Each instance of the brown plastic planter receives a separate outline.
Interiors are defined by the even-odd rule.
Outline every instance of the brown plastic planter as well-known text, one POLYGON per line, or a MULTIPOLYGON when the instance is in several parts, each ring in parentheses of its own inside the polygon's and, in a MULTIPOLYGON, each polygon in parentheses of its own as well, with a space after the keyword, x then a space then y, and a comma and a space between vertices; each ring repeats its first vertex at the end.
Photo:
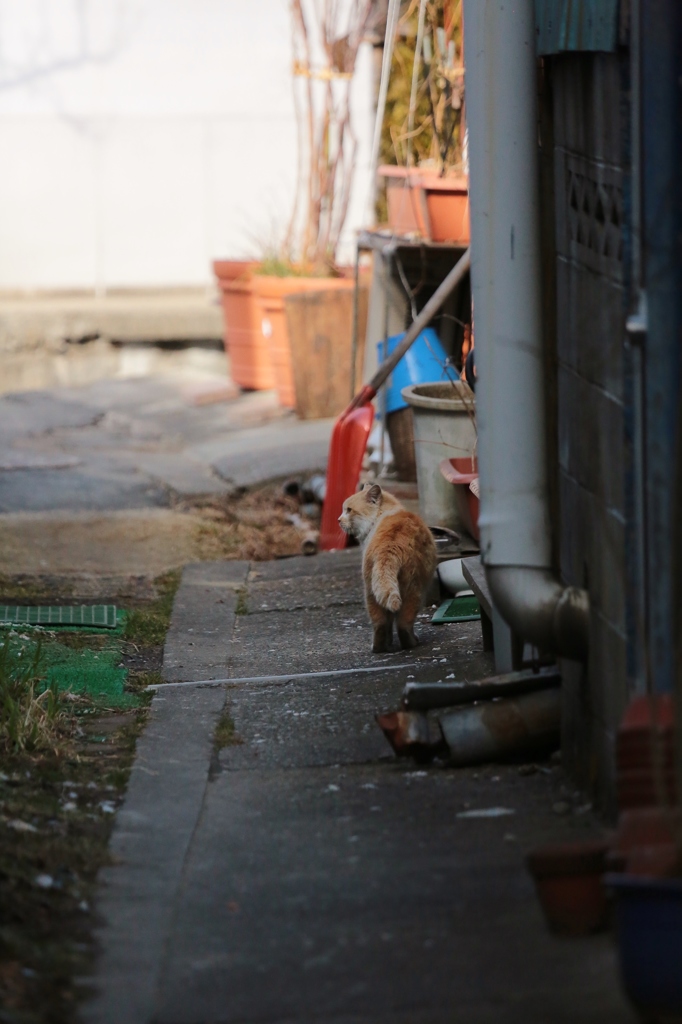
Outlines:
POLYGON ((463 176, 440 176, 431 172, 388 165, 379 167, 379 174, 387 179, 387 199, 389 226, 398 234, 417 234, 434 242, 448 242, 467 246, 470 240, 468 179, 463 176))
POLYGON ((225 327, 224 344, 230 358, 230 370, 232 378, 239 386, 246 389, 263 390, 274 388, 275 378, 269 346, 261 334, 261 322, 253 288, 253 269, 257 264, 251 261, 220 260, 212 264, 220 288, 225 327))
POLYGON ((296 403, 296 395, 284 300, 286 296, 309 291, 332 290, 341 288, 354 289, 353 279, 309 277, 257 275, 253 279, 260 318, 260 329, 264 344, 268 346, 274 372, 274 382, 281 406, 294 409, 296 403))
POLYGON ((286 296, 284 301, 288 336, 291 350, 297 416, 302 419, 315 419, 338 416, 347 406, 351 393, 351 375, 356 383, 361 380, 364 357, 364 346, 368 305, 368 289, 361 285, 357 297, 358 329, 354 373, 351 368, 354 316, 354 301, 353 288, 335 288, 311 291, 286 296))
POLYGON ((610 845, 604 841, 590 842, 541 847, 534 850, 527 856, 527 866, 534 879, 538 896, 549 928, 555 933, 570 936, 586 935, 601 929, 607 924, 608 908, 607 895, 602 881, 606 868, 606 858, 610 845))

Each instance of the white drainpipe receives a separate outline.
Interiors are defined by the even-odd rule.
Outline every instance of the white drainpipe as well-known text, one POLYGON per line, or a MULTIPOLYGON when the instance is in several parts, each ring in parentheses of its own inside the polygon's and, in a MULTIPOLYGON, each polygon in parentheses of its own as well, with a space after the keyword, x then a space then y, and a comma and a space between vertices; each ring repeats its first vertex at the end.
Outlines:
POLYGON ((587 591, 562 585, 552 570, 547 471, 540 267, 539 191, 534 0, 464 0, 466 94, 469 141, 472 280, 476 341, 478 451, 480 466, 481 512, 479 521, 482 557, 493 602, 513 630, 525 640, 566 657, 583 659, 587 656, 589 605, 587 591))

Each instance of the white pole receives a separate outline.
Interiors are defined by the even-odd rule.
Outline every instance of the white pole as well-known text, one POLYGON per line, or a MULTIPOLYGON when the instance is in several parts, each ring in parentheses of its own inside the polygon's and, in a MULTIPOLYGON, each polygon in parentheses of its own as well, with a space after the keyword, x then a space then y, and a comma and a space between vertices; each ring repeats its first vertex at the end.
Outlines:
POLYGON ((407 167, 411 167, 412 146, 417 96, 419 69, 421 65, 423 40, 425 23, 426 6, 427 0, 420 0, 420 4, 413 70, 410 99, 408 123, 407 157, 406 162, 407 167))
POLYGON ((479 519, 482 557, 493 603, 516 634, 538 646, 572 658, 586 659, 589 641, 589 599, 586 590, 564 586, 552 570, 546 453, 546 428, 540 271, 541 267, 534 0, 464 0, 466 85, 469 137, 472 291, 474 303, 477 376, 476 399, 481 509, 479 519))
POLYGON ((380 149, 381 137, 392 58, 400 8, 400 0, 389 0, 380 85, 374 130, 370 168, 370 183, 368 217, 369 223, 374 223, 376 196, 376 176, 380 149))

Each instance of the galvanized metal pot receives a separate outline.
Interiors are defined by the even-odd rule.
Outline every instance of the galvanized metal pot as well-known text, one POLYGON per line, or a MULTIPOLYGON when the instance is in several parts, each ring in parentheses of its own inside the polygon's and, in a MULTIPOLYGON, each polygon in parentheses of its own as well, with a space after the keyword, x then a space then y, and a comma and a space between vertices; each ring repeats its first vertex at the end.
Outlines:
POLYGON ((412 409, 420 511, 421 515, 429 526, 442 526, 461 531, 467 529, 458 510, 453 487, 442 477, 439 467, 444 458, 474 458, 476 445, 475 398, 467 384, 458 380, 450 382, 442 382, 413 385, 402 390, 402 396, 412 409))

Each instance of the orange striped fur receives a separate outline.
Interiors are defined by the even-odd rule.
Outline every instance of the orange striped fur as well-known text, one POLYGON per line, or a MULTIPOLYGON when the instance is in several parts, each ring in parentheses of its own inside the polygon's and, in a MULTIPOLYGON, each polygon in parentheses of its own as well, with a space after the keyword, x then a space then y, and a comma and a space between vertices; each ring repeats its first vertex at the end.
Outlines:
POLYGON ((413 627, 426 590, 435 570, 437 561, 435 544, 428 528, 417 514, 406 511, 397 499, 374 483, 345 500, 339 522, 341 528, 364 545, 363 572, 367 610, 374 629, 373 652, 378 653, 386 651, 392 642, 393 625, 396 621, 400 646, 408 650, 418 643, 413 627))

